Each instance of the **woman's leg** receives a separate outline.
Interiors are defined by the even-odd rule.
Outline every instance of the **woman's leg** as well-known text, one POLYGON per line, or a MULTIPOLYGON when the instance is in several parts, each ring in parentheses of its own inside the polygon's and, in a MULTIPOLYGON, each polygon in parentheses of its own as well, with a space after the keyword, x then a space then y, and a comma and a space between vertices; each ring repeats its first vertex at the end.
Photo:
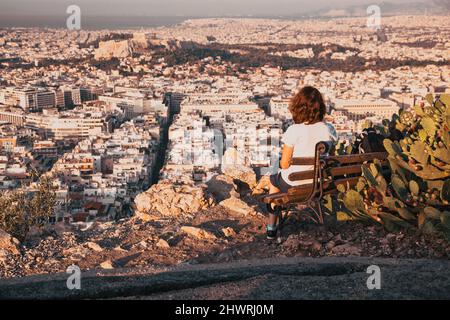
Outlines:
MULTIPOLYGON (((268 225, 273 226, 275 226, 277 222, 277 215, 273 214, 270 213, 269 216, 268 225)), ((273 194, 278 193, 280 192, 279 188, 278 188, 271 183, 273 182, 270 182, 269 190, 269 194, 273 194)), ((274 209, 274 204, 271 204, 272 209, 274 209)))

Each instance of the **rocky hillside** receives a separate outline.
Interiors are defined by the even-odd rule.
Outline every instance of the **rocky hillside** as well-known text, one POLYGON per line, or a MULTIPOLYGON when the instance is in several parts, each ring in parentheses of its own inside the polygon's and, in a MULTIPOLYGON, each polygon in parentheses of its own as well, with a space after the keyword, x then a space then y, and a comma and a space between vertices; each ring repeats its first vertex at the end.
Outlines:
POLYGON ((150 268, 189 264, 220 263, 255 258, 298 256, 320 257, 327 256, 351 256, 413 258, 450 258, 450 245, 436 236, 425 235, 412 230, 389 234, 380 226, 335 221, 331 216, 324 227, 306 222, 298 212, 289 219, 284 230, 284 241, 280 244, 265 240, 265 212, 250 193, 257 183, 253 172, 240 167, 230 167, 203 186, 175 185, 162 181, 136 198, 136 216, 116 222, 98 223, 84 223, 72 225, 56 225, 31 233, 26 241, 20 243, 5 232, 0 232, 0 277, 5 278, 45 273, 65 272, 68 266, 75 264, 83 270, 125 268, 150 268))

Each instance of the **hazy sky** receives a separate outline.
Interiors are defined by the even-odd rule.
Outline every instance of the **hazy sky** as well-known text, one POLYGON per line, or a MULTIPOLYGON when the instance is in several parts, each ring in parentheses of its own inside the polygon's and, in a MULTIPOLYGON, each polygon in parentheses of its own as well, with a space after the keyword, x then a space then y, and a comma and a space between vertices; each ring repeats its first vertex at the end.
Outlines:
MULTIPOLYGON (((350 5, 376 4, 382 1, 375 0, 254 0, 0 0, 0 15, 55 15, 64 14, 68 5, 74 4, 80 6, 82 13, 86 15, 105 15, 109 16, 120 15, 173 16, 180 15, 189 16, 253 15, 289 15, 305 13, 321 9, 338 9, 350 5)), ((386 0, 391 3, 402 3, 409 2, 408 0, 386 0)), ((416 2, 426 2, 423 0, 412 0, 416 2)))

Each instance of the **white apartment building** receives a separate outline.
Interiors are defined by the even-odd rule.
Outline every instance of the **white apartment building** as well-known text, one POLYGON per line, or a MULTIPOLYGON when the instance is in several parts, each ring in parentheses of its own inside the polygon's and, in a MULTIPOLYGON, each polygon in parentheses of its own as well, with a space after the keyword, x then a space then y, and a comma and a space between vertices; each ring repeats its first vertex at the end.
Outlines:
POLYGON ((0 108, 0 121, 10 123, 14 125, 21 126, 24 124, 25 120, 25 114, 22 109, 18 108, 14 108, 10 107, 12 108, 0 108))
POLYGON ((394 102, 389 100, 381 99, 371 101, 365 100, 351 100, 335 99, 334 102, 334 108, 339 115, 345 115, 350 120, 357 121, 362 120, 368 117, 377 117, 383 119, 390 119, 393 114, 398 114, 400 109, 398 105, 394 102))
POLYGON ((28 87, 24 88, 16 87, 7 87, 0 90, 0 104, 19 107, 26 111, 38 111, 49 108, 60 107, 68 107, 76 105, 81 105, 83 101, 92 100, 93 95, 90 89, 84 89, 86 88, 61 86, 62 87, 28 87))
POLYGON ((227 92, 223 92, 197 93, 192 93, 188 94, 182 104, 189 105, 227 105, 248 104, 252 95, 251 93, 247 92, 243 92, 239 90, 232 90, 228 89, 227 92))
POLYGON ((29 114, 25 115, 25 127, 39 132, 43 134, 48 138, 52 138, 57 140, 86 138, 92 136, 100 135, 106 126, 106 116, 101 113, 93 113, 89 114, 85 113, 70 113, 64 114, 60 113, 55 115, 37 114, 29 114))
POLYGON ((146 114, 155 111, 164 111, 167 115, 167 107, 160 101, 155 100, 149 93, 140 91, 132 90, 124 92, 121 91, 113 93, 100 95, 98 100, 106 102, 110 106, 119 108, 123 110, 127 118, 130 119, 140 115, 146 114))
POLYGON ((270 102, 268 110, 269 114, 270 115, 283 121, 287 120, 292 119, 292 116, 288 108, 289 108, 290 100, 289 98, 284 98, 278 97, 280 98, 272 98, 270 102))
POLYGON ((27 88, 8 87, 6 88, 0 89, 0 103, 6 105, 19 107, 26 111, 36 111, 41 110, 47 108, 52 108, 56 106, 57 91, 44 88, 35 88, 31 87, 27 88))
POLYGON ((221 112, 229 114, 243 112, 259 112, 261 111, 256 103, 228 104, 204 104, 206 105, 198 104, 189 104, 183 102, 181 105, 181 112, 185 112, 189 113, 190 112, 201 111, 204 113, 208 113, 221 112))

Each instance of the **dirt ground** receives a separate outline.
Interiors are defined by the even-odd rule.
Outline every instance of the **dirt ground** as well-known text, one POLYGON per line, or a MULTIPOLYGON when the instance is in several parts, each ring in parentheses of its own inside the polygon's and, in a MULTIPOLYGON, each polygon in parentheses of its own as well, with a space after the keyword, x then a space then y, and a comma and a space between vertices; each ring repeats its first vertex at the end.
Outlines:
POLYGON ((297 213, 291 214, 284 227, 281 242, 265 240, 265 215, 260 209, 253 215, 239 214, 219 206, 197 213, 195 217, 161 218, 156 217, 150 221, 134 218, 117 222, 96 223, 86 226, 66 227, 47 231, 23 244, 20 249, 21 254, 4 258, 0 263, 0 277, 5 278, 63 272, 71 265, 78 265, 82 270, 128 268, 159 267, 221 263, 250 259, 297 257, 366 257, 446 259, 450 258, 450 244, 436 236, 425 235, 413 230, 405 230, 394 233, 388 233, 379 225, 350 222, 337 222, 329 217, 323 226, 307 222, 297 213), (190 235, 180 229, 184 226, 193 226, 215 236, 212 237, 190 235))

